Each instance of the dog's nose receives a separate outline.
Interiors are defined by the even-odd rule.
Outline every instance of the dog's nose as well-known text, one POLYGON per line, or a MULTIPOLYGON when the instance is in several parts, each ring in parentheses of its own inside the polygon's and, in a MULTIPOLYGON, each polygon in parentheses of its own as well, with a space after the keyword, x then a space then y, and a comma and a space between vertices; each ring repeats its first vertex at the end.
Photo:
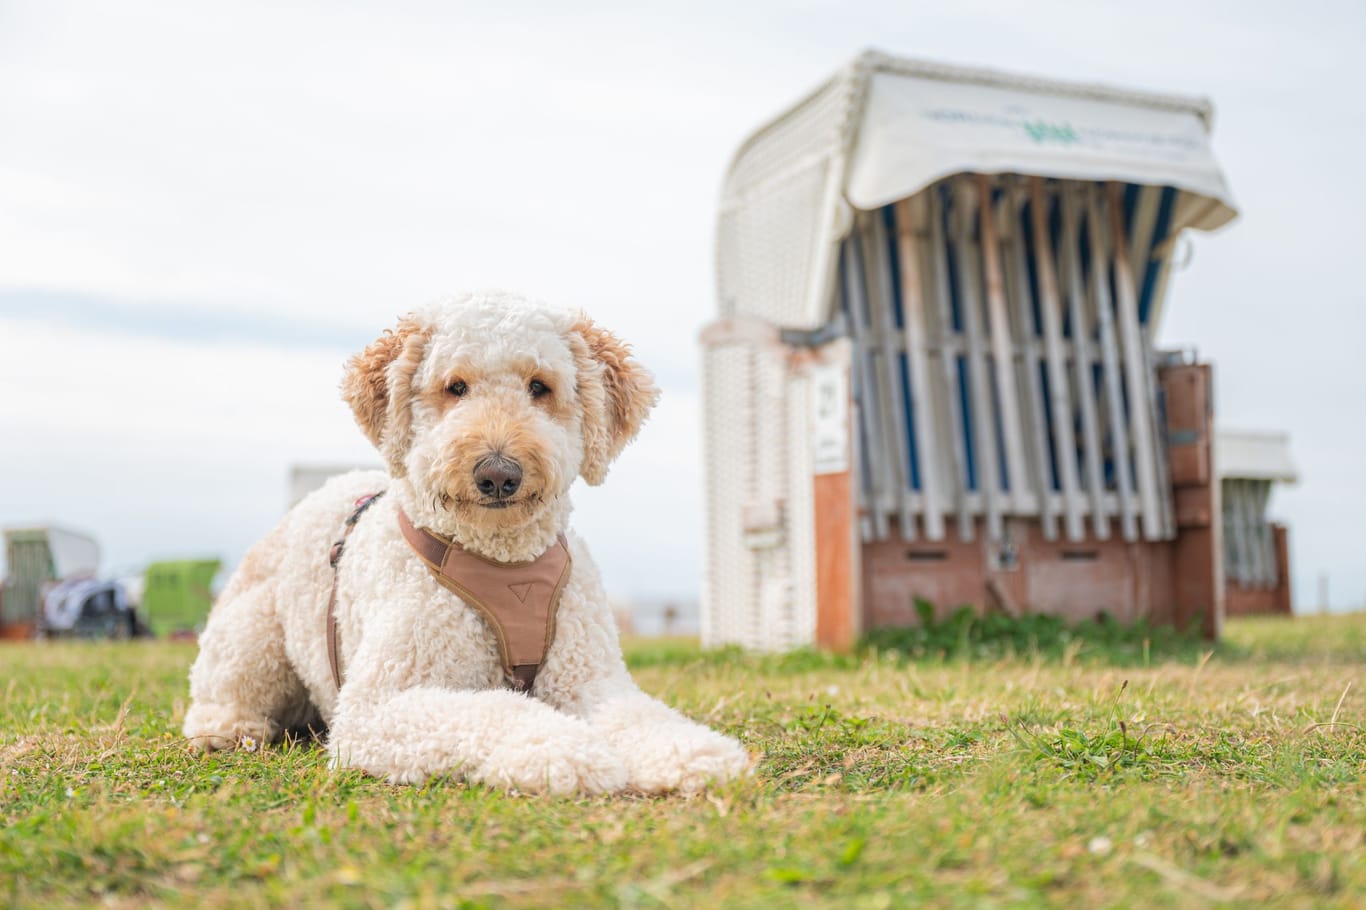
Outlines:
POLYGON ((509 497, 516 493, 520 486, 523 475, 522 469, 516 461, 501 455, 493 455, 478 462, 475 466, 473 473, 476 486, 481 494, 499 499, 509 497))

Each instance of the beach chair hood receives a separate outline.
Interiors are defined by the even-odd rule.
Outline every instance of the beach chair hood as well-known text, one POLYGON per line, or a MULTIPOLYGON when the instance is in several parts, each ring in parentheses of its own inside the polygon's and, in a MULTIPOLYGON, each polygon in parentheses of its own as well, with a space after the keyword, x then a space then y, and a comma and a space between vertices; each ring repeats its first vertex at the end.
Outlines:
POLYGON ((1178 191, 1168 217, 1171 238, 1187 227, 1213 231, 1236 217, 1236 204, 1208 143, 1213 107, 1204 99, 1037 78, 893 57, 869 50, 804 98, 752 134, 736 153, 724 183, 717 233, 718 292, 721 316, 752 316, 782 327, 816 330, 830 319, 839 243, 851 228, 853 210, 871 210, 911 196, 944 177, 959 173, 1022 174, 1172 188, 1178 191))

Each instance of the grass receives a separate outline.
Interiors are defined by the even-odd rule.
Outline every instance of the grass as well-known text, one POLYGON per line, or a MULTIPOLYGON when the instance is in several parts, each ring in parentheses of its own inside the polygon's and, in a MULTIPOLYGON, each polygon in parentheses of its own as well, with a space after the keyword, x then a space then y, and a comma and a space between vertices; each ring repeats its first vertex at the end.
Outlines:
POLYGON ((445 780, 410 789, 327 769, 324 752, 305 744, 196 759, 178 741, 191 647, 155 643, 18 645, 0 648, 0 905, 474 907, 583 906, 828 907, 1201 906, 1358 906, 1366 889, 1366 807, 1361 780, 1366 761, 1362 668, 1366 665, 1366 616, 1230 622, 1225 642, 1212 651, 1193 641, 1089 637, 960 648, 878 645, 852 657, 704 652, 682 640, 634 642, 628 652, 640 684, 693 716, 740 737, 758 757, 755 776, 700 799, 525 799, 445 780))

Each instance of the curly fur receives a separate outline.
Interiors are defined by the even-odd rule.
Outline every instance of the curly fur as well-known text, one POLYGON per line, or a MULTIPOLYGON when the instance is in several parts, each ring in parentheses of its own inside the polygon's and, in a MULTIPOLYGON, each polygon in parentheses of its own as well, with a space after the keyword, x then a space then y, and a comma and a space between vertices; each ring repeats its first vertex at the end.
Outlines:
POLYGON ((333 766, 355 768, 404 784, 444 774, 528 792, 692 792, 746 772, 748 757, 737 741, 705 728, 639 691, 626 671, 601 580, 584 543, 569 532, 574 571, 560 599, 555 638, 529 697, 504 689, 496 640, 481 616, 435 580, 411 552, 396 526, 399 507, 415 522, 499 562, 532 559, 567 529, 573 479, 601 484, 613 459, 637 433, 659 395, 648 372, 632 358, 628 347, 586 318, 505 293, 470 294, 412 313, 348 363, 341 390, 361 429, 385 458, 389 472, 358 472, 335 478, 295 507, 269 535, 250 550, 209 617, 192 673, 184 733, 201 749, 235 748, 245 739, 277 741, 288 728, 326 726, 333 766), (337 614, 345 681, 339 692, 332 681, 323 635, 333 574, 326 556, 356 498, 387 489, 356 526, 340 563, 337 614), (493 508, 474 483, 473 466, 496 452, 523 466, 522 485, 507 507, 493 508))
POLYGON ((581 380, 584 400, 584 462, 581 474, 590 485, 599 485, 604 481, 610 464, 639 431, 659 395, 650 374, 631 358, 629 346, 582 314, 571 328, 570 341, 581 380))

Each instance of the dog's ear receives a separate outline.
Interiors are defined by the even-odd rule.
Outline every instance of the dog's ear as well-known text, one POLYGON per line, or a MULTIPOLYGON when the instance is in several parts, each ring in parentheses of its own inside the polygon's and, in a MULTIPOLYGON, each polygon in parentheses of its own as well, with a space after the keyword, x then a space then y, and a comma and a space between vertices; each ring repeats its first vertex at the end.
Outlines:
POLYGON ((407 472, 402 462, 411 431, 410 403, 413 377, 421 361, 430 332, 411 318, 405 316, 395 329, 386 331, 363 351, 348 361, 341 385, 342 397, 350 405, 357 423, 368 438, 385 458, 392 476, 401 477, 407 472))
POLYGON ((578 376, 578 392, 583 419, 584 455, 580 473, 587 483, 597 486, 605 480, 610 464, 638 432, 660 395, 651 374, 630 356, 630 348, 611 333, 594 324, 586 315, 581 314, 570 330, 569 339, 575 357, 578 376))

